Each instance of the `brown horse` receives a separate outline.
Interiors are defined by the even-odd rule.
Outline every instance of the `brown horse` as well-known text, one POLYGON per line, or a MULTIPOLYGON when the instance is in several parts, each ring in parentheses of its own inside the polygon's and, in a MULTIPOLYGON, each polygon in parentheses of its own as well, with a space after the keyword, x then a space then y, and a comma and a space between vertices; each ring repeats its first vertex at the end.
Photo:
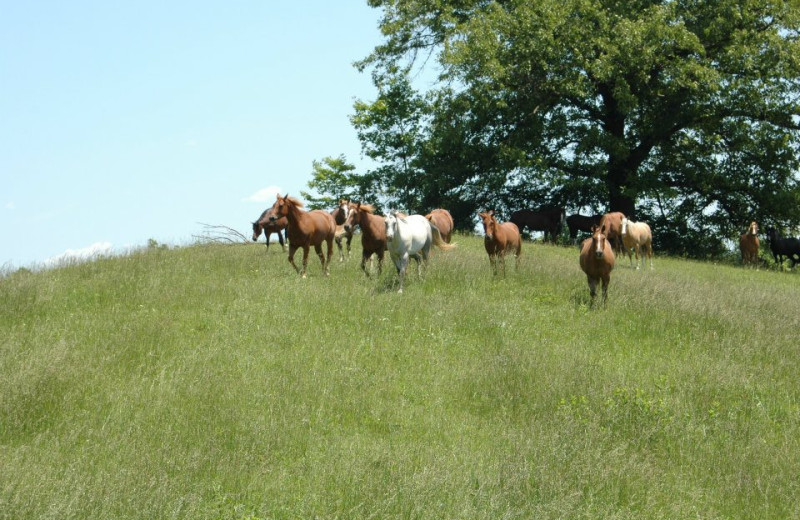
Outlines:
POLYGON ((603 215, 599 225, 600 227, 605 229, 604 233, 613 246, 615 253, 620 254, 623 246, 622 239, 622 220, 626 216, 620 212, 611 212, 603 215))
POLYGON ((484 243, 486 251, 489 256, 490 262, 494 275, 498 275, 498 262, 500 266, 503 276, 505 276, 505 255, 509 253, 514 254, 515 258, 515 268, 518 270, 521 253, 521 238, 519 230, 516 224, 509 222, 501 223, 496 220, 493 209, 486 212, 478 213, 483 225, 485 236, 484 243))
POLYGON ((382 274, 382 267, 384 256, 387 246, 385 225, 385 221, 384 217, 374 214, 375 208, 369 204, 364 204, 360 203, 350 203, 350 212, 344 224, 344 228, 352 234, 353 230, 358 225, 361 229, 362 256, 361 269, 369 278, 370 273, 366 268, 367 259, 371 260, 373 254, 377 255, 378 259, 378 275, 382 274))
POLYGON ((339 252, 340 262, 344 261, 345 257, 343 252, 342 239, 346 239, 346 245, 347 257, 349 260, 353 235, 352 231, 347 231, 344 226, 346 220, 350 211, 350 202, 344 199, 340 199, 339 204, 331 213, 337 226, 334 238, 339 252))
POLYGON ((277 199, 272 208, 274 213, 269 219, 275 221, 285 216, 288 220, 287 235, 289 242, 289 251, 288 260, 295 269, 305 279, 310 245, 313 246, 322 263, 324 275, 329 276, 329 265, 333 250, 333 243, 336 226, 335 222, 330 213, 322 210, 315 210, 308 212, 301 210, 303 203, 294 197, 277 195, 277 199), (294 261, 294 255, 299 248, 303 248, 303 259, 302 270, 298 268, 294 261), (322 242, 327 242, 327 261, 322 250, 322 242))
POLYGON ((283 250, 285 251, 284 239, 282 231, 287 227, 288 223, 287 219, 284 217, 280 218, 276 221, 270 221, 270 217, 272 216, 272 208, 270 207, 261 214, 258 220, 252 223, 253 231, 252 241, 257 241, 263 231, 265 236, 267 249, 269 248, 271 233, 277 233, 278 235, 279 242, 283 250))
POLYGON ((602 282, 602 293, 603 303, 605 306, 607 299, 607 291, 610 279, 610 273, 614 267, 615 259, 614 253, 605 234, 605 229, 602 227, 595 226, 591 237, 584 240, 582 244, 580 255, 580 267, 586 274, 590 292, 591 300, 590 306, 593 305, 596 294, 596 290, 598 282, 602 282))
POLYGON ((442 238, 446 243, 450 243, 454 227, 454 221, 449 211, 448 210, 439 208, 433 210, 425 216, 432 224, 438 228, 442 238))
POLYGON ((758 259, 760 244, 758 233, 759 229, 757 224, 754 220, 750 224, 745 234, 740 235, 740 247, 742 262, 746 267, 748 265, 758 267, 758 259))

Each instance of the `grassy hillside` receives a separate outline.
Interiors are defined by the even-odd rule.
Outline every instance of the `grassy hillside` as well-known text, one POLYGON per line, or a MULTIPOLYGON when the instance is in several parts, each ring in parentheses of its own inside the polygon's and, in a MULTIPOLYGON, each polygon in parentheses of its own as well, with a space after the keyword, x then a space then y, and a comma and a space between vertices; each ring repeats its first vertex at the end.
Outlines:
POLYGON ((410 273, 402 296, 393 287, 394 269, 388 265, 381 278, 368 280, 359 271, 360 246, 354 241, 354 256, 347 264, 333 264, 331 278, 324 278, 315 256, 304 281, 296 275, 277 246, 199 246, 173 250, 149 249, 126 256, 35 273, 19 272, 0 279, 0 519, 143 518, 538 518, 705 518, 800 519, 799 275, 656 257, 654 272, 635 272, 622 261, 612 275, 608 308, 588 309, 588 290, 574 248, 524 244, 522 266, 504 279, 492 277, 480 238, 457 236, 458 249, 435 255, 424 282, 410 273))

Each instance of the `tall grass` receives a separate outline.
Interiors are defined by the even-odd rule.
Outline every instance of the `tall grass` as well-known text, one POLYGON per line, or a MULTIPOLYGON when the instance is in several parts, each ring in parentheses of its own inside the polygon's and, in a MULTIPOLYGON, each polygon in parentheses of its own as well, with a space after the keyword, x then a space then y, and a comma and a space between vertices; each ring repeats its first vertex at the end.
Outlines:
POLYGON ((297 276, 277 246, 200 246, 171 250, 157 249, 34 273, 18 271, 0 281, 0 518, 260 518, 732 518, 773 519, 800 518, 800 423, 798 275, 657 257, 654 271, 636 272, 621 259, 612 275, 608 307, 590 309, 586 282, 578 267, 577 249, 525 243, 520 270, 509 269, 506 278, 493 277, 480 238, 459 236, 457 250, 435 254, 423 281, 410 270, 404 294, 396 294, 394 269, 388 261, 382 277, 365 278, 358 267, 360 248, 354 240, 354 256, 325 278, 313 252, 307 280, 297 276))

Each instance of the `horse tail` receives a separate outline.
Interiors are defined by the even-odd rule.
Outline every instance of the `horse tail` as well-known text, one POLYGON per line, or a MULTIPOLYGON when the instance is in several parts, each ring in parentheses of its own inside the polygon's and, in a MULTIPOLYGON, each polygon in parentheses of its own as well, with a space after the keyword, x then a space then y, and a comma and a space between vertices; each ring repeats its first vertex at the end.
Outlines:
POLYGON ((439 229, 429 219, 429 223, 431 228, 433 241, 433 245, 443 250, 447 251, 452 249, 456 247, 456 244, 453 244, 445 242, 442 237, 439 229))

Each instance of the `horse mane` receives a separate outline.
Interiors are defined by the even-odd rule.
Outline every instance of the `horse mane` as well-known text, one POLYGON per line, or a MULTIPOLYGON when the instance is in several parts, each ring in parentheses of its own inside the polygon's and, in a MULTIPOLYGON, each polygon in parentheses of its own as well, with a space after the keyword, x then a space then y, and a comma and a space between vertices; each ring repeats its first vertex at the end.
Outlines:
MULTIPOLYGON (((304 203, 298 199, 292 196, 288 196, 284 197, 290 202, 297 207, 301 208, 304 207, 304 203)), ((284 198, 279 195, 278 198, 284 198)))
POLYGON ((360 205, 357 203, 352 203, 351 201, 350 205, 351 209, 354 209, 359 208, 360 211, 364 211, 373 215, 375 211, 375 207, 371 204, 361 203, 360 205))

